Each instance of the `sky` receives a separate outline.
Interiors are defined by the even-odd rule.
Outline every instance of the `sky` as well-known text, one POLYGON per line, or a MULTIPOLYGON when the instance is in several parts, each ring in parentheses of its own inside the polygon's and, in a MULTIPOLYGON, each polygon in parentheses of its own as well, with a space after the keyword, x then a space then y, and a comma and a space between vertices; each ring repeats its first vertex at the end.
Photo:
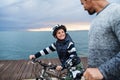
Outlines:
MULTIPOLYGON (((80 0, 0 0, 0 31, 44 31, 51 30, 52 27, 57 24, 62 24, 66 26, 68 30, 88 30, 89 28, 90 23, 95 16, 93 15, 94 16, 87 15, 89 14, 85 11, 84 11, 83 7, 80 2, 80 0)), ((111 2, 115 2, 120 3, 120 0, 108 0, 111 2)))

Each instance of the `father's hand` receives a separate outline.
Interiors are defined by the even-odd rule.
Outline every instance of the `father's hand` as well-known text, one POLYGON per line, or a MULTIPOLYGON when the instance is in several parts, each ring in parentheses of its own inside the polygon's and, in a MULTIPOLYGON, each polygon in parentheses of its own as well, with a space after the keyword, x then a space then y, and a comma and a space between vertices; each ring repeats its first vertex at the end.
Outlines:
POLYGON ((98 68, 87 68, 83 75, 85 79, 86 80, 102 80, 103 79, 103 75, 101 73, 98 68))

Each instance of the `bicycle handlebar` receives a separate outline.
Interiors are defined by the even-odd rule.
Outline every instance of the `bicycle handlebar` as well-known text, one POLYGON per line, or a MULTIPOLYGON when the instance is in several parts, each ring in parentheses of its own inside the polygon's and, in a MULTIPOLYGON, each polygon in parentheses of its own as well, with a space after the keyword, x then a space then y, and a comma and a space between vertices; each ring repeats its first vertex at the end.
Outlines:
POLYGON ((38 63, 42 66, 44 67, 48 67, 50 69, 56 69, 57 65, 51 64, 49 64, 43 63, 41 60, 33 59, 32 60, 33 63, 38 63))

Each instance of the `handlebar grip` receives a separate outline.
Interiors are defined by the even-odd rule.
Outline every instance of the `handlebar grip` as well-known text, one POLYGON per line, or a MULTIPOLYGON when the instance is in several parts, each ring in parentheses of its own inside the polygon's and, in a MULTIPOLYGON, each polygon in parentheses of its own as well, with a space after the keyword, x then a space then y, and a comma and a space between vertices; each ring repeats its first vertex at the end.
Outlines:
POLYGON ((35 58, 30 59, 33 61, 35 61, 35 58))
POLYGON ((52 65, 48 68, 51 69, 56 69, 57 65, 52 65))
POLYGON ((32 58, 32 62, 35 63, 37 62, 40 63, 42 62, 36 59, 37 58, 32 58))

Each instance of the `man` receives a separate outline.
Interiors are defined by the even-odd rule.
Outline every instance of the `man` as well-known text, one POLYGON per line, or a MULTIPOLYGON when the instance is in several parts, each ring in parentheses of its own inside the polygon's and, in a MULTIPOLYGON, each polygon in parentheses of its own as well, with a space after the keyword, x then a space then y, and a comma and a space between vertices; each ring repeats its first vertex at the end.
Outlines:
POLYGON ((80 0, 85 10, 88 11, 89 14, 92 15, 95 13, 97 13, 96 16, 96 18, 92 21, 89 33, 89 48, 88 67, 84 73, 83 77, 84 76, 86 80, 120 80, 120 5, 113 3, 109 3, 108 1, 104 0, 80 0))

